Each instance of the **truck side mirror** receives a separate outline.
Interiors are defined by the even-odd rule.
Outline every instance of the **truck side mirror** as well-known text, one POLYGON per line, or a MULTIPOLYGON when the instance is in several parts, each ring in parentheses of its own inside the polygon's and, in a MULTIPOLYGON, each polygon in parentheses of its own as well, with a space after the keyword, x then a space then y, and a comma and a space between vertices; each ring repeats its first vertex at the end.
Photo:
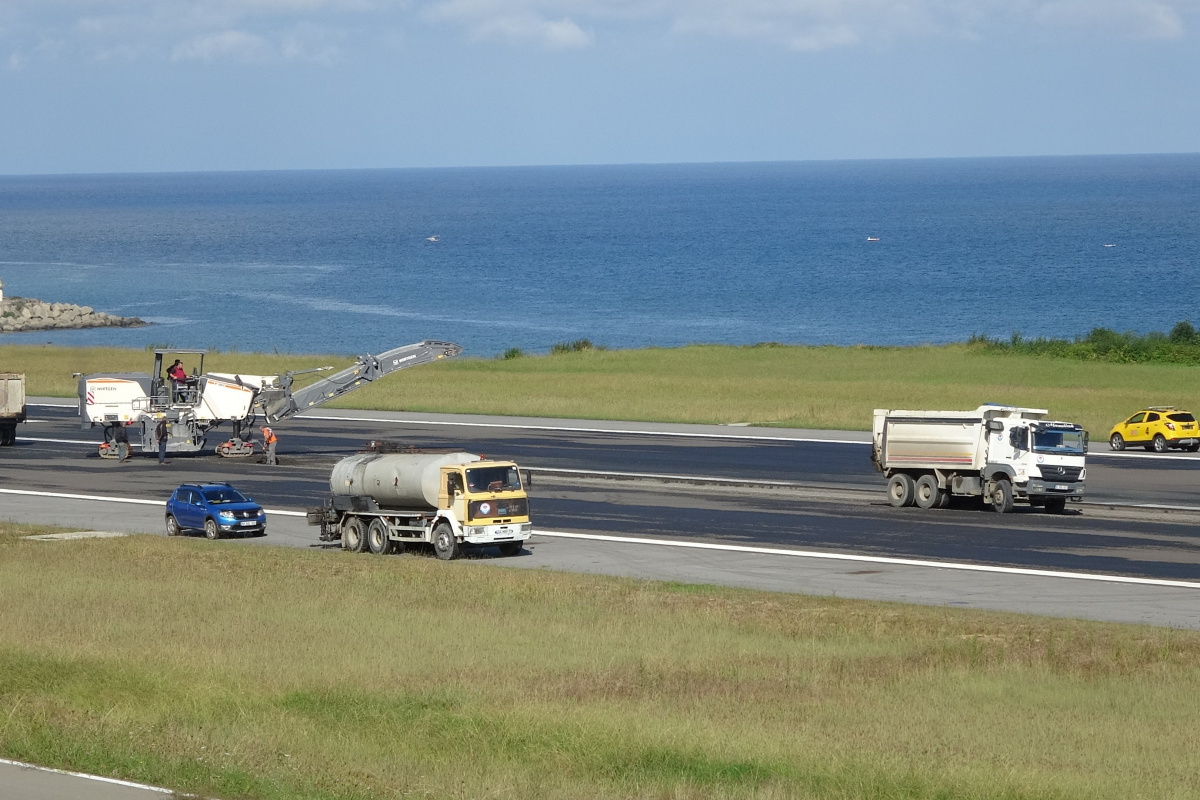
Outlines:
POLYGON ((1027 429, 1022 427, 1015 427, 1010 430, 1009 437, 1010 445, 1016 449, 1027 449, 1025 446, 1025 436, 1027 429))
POLYGON ((999 420, 992 419, 987 421, 986 427, 989 432, 999 432, 1003 430, 1003 423, 999 420))
POLYGON ((526 490, 532 486, 532 472, 529 470, 525 470, 522 476, 522 481, 526 490))
POLYGON ((1083 433, 1083 450, 1085 454, 1088 452, 1089 444, 1089 433, 1085 430, 1083 433))

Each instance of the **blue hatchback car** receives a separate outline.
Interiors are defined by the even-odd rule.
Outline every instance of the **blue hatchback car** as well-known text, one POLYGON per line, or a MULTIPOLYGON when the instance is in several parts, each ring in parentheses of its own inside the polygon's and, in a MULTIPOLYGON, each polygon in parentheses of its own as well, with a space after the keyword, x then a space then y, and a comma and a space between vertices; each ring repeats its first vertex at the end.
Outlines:
POLYGON ((207 538, 214 540, 230 534, 245 534, 266 535, 266 519, 264 509, 226 482, 208 484, 183 484, 175 490, 166 505, 166 527, 168 536, 174 536, 187 529, 203 530, 207 538))

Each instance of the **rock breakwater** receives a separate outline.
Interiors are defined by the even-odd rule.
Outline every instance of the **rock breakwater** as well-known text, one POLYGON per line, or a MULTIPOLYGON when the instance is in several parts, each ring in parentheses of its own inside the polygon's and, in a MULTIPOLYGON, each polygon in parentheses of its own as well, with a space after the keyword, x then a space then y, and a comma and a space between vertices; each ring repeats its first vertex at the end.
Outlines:
POLYGON ((146 325, 144 321, 135 317, 122 317, 95 310, 91 307, 64 303, 48 303, 40 300, 20 297, 5 297, 0 303, 0 332, 19 332, 106 327, 134 327, 146 325))

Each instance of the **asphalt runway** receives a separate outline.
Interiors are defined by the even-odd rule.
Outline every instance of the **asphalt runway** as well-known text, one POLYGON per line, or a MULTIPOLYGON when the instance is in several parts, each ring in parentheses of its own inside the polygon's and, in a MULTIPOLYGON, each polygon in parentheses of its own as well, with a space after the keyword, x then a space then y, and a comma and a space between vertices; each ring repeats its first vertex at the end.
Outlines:
POLYGON ((1057 516, 1019 506, 1016 513, 1003 516, 968 506, 938 511, 892 508, 883 502, 883 479, 870 465, 866 434, 699 426, 662 426, 638 431, 629 423, 539 421, 321 411, 318 419, 297 418, 279 426, 281 466, 272 469, 249 460, 220 459, 214 455, 173 455, 165 468, 140 453, 127 465, 100 459, 94 453, 100 430, 81 431, 73 407, 34 406, 34 421, 21 427, 17 445, 0 452, 0 486, 11 488, 117 497, 164 498, 181 482, 228 480, 268 507, 298 511, 327 495, 329 469, 339 459, 377 438, 428 449, 460 449, 513 460, 534 470, 532 493, 536 529, 788 548, 1200 581, 1200 457, 1129 453, 1088 457, 1088 504, 1057 516), (674 476, 664 479, 601 477, 598 473, 674 476), (1196 512, 1127 508, 1139 505, 1195 508, 1196 512))

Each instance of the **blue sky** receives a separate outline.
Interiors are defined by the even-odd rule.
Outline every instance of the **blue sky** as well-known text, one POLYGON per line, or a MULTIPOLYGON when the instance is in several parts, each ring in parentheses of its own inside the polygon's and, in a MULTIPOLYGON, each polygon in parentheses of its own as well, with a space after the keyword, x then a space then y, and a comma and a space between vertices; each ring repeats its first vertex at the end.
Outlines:
POLYGON ((92 172, 891 158, 1200 151, 1200 0, 400 0, 0 0, 0 174, 92 172))

